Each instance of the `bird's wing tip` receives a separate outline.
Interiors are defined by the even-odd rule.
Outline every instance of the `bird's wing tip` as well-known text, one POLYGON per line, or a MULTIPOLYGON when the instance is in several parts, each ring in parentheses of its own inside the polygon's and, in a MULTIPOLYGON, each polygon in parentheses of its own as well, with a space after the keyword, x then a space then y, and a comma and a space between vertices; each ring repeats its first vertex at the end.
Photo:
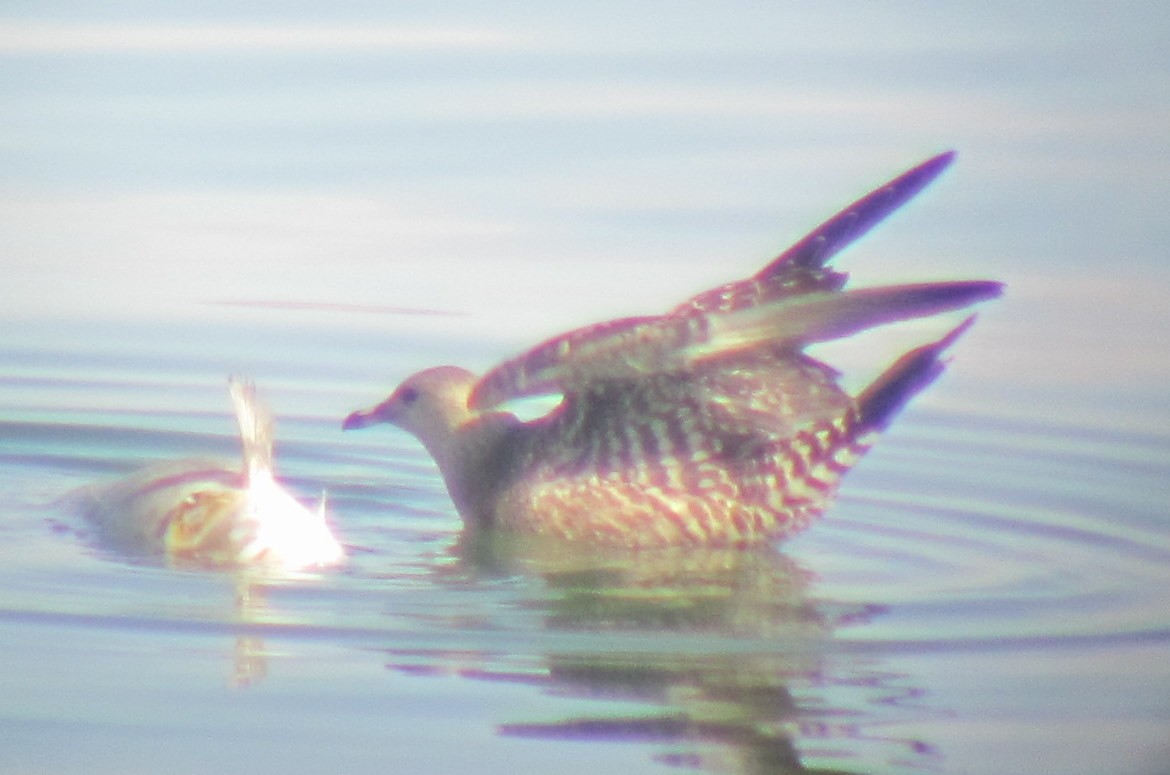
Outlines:
POLYGON ((272 470, 273 444, 273 421, 267 408, 259 398, 253 380, 237 375, 231 375, 228 380, 229 391, 241 440, 245 469, 250 474, 256 470, 272 470))

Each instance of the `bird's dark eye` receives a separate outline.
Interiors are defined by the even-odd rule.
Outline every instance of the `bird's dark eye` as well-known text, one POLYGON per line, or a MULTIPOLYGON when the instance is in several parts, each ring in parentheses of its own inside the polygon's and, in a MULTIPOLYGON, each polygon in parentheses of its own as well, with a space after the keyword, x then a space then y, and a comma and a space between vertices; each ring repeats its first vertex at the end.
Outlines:
POLYGON ((417 389, 413 387, 404 387, 399 392, 399 400, 405 404, 411 404, 419 397, 419 393, 417 389))

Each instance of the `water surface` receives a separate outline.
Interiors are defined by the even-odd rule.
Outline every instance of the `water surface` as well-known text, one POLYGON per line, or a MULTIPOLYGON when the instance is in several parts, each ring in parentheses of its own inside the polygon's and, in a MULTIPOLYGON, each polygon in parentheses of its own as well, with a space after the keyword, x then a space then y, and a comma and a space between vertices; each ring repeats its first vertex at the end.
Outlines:
MULTIPOLYGON (((0 17, 0 170, 0 488, 1 770, 8 772, 465 771, 488 772, 1164 772, 1170 753, 1170 411, 1166 300, 1168 75, 1153 6, 1119 6, 1106 22, 1076 3, 1056 21, 1021 10, 856 9, 844 16, 732 4, 716 12, 599 3, 570 16, 522 3, 408 16, 357 5, 288 7, 279 20, 220 10, 48 5, 0 17), (837 260, 861 283, 988 276, 1010 285, 957 348, 950 372, 912 405, 844 484, 838 504, 809 533, 769 551, 597 554, 509 542, 468 546, 433 465, 412 438, 389 428, 342 435, 339 420, 420 367, 449 362, 480 369, 562 329, 622 314, 654 313, 714 283, 748 274, 839 206, 930 154, 956 146, 960 163, 915 203, 837 260), (157 459, 239 454, 224 386, 233 372, 253 376, 278 417, 278 471, 308 503, 326 491, 351 563, 343 570, 281 581, 133 562, 91 541, 61 496, 157 459)), ((860 375, 931 334, 914 325, 825 353, 860 375)))

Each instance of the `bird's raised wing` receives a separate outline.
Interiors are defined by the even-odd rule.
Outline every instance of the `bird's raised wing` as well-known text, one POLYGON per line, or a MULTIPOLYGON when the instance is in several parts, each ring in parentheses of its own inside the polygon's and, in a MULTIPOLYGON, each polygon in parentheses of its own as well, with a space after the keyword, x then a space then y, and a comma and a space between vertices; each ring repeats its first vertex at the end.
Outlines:
POLYGON ((252 381, 232 376, 229 380, 229 391, 240 435, 243 452, 245 473, 250 477, 259 472, 271 472, 273 468, 273 420, 268 408, 262 403, 256 393, 255 385, 252 381))
POLYGON ((722 313, 755 306, 785 297, 821 291, 828 292, 839 290, 847 280, 847 274, 825 268, 830 259, 920 192, 953 162, 956 154, 952 151, 933 157, 858 199, 824 222, 751 277, 700 293, 675 309, 673 314, 685 314, 689 312, 722 313))
POLYGON ((772 370, 775 352, 797 353, 805 344, 837 338, 881 324, 961 308, 999 294, 1000 284, 980 281, 936 283, 841 291, 847 275, 824 268, 826 261, 922 189, 952 161, 952 152, 934 157, 851 204, 749 278, 701 293, 662 316, 628 318, 581 328, 553 338, 487 372, 474 388, 469 403, 474 410, 490 409, 512 399, 543 394, 582 394, 590 382, 609 380, 632 381, 659 374, 686 376, 701 372, 703 363, 718 361, 726 371, 733 360, 738 369, 758 361, 761 347, 769 354, 762 359, 772 370))

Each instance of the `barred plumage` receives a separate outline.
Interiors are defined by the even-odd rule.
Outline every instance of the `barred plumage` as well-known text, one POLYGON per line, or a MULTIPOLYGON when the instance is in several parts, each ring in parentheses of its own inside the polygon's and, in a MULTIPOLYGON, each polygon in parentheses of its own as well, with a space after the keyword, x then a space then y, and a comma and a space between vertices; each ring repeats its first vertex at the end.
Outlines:
POLYGON ((701 293, 662 316, 628 318, 579 329, 547 341, 478 378, 457 366, 428 369, 407 379, 384 403, 345 418, 345 429, 389 421, 415 433, 436 460, 458 510, 470 528, 491 527, 634 547, 686 544, 730 545, 783 537, 802 529, 827 506, 840 480, 905 401, 928 384, 942 370, 941 355, 970 324, 970 318, 941 339, 905 354, 857 398, 843 392, 833 369, 801 352, 804 346, 890 322, 953 310, 999 295, 1001 285, 985 281, 947 282, 844 291, 846 275, 823 266, 830 257, 914 195, 948 165, 953 154, 941 154, 847 207, 750 278, 701 293), (560 393, 563 401, 547 416, 525 423, 498 407, 513 398, 560 393))

